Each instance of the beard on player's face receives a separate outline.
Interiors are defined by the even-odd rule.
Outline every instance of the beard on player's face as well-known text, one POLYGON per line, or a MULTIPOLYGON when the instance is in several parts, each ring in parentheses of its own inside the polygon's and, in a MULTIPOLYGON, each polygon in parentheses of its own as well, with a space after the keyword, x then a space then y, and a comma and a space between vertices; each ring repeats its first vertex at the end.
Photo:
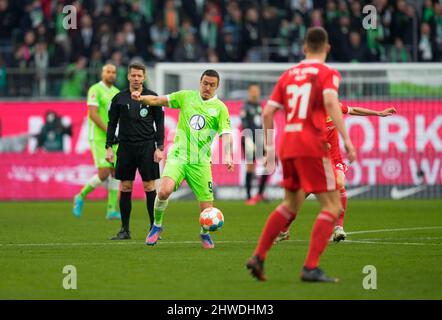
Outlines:
POLYGON ((117 78, 113 76, 109 76, 105 78, 105 80, 106 84, 113 85, 115 83, 116 79, 117 78))

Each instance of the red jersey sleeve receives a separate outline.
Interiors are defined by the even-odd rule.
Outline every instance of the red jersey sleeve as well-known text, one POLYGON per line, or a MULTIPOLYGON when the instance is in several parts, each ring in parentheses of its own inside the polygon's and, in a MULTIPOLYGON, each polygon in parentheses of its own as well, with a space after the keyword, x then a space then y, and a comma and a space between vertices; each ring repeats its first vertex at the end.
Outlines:
POLYGON ((284 94, 283 83, 284 75, 282 75, 276 84, 270 97, 268 101, 268 104, 274 107, 281 108, 279 109, 284 109, 284 94))
POLYGON ((339 85, 340 85, 341 77, 340 73, 336 70, 332 69, 329 70, 331 71, 327 73, 324 79, 323 88, 323 94, 332 92, 338 95, 339 85))

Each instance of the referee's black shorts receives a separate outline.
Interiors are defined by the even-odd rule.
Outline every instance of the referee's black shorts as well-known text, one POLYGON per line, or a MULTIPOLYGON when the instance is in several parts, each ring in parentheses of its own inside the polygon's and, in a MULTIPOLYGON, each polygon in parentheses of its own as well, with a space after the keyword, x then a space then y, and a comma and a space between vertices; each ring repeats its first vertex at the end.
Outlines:
POLYGON ((135 181, 136 171, 138 169, 143 181, 149 181, 159 179, 160 175, 159 164, 154 161, 154 153, 156 149, 154 140, 142 143, 134 144, 120 143, 118 148, 115 175, 116 179, 122 181, 135 181))

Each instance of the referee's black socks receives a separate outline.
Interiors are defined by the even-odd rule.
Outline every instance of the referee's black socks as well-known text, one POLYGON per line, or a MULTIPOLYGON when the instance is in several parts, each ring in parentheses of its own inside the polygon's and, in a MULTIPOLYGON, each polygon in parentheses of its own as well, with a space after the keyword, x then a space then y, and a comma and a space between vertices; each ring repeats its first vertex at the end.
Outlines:
POLYGON ((130 216, 132 205, 131 198, 132 192, 123 192, 122 190, 120 197, 120 203, 119 201, 121 214, 122 227, 125 231, 129 231, 129 226, 130 216))
POLYGON ((154 191, 146 192, 145 191, 146 197, 146 203, 149 216, 150 223, 150 227, 151 229, 154 223, 154 205, 156 196, 157 194, 155 189, 154 191))

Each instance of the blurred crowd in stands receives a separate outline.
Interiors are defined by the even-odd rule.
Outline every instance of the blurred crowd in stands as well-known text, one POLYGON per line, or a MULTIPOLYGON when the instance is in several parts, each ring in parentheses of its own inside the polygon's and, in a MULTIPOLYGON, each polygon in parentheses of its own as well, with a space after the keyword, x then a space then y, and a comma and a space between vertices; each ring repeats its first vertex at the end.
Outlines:
POLYGON ((38 83, 37 92, 57 90, 65 97, 76 97, 84 94, 84 84, 98 80, 99 74, 95 72, 92 80, 88 70, 99 70, 104 63, 111 62, 118 66, 117 86, 125 87, 126 66, 132 58, 141 58, 148 66, 160 62, 294 62, 302 59, 302 41, 307 28, 311 26, 324 26, 329 32, 332 51, 329 60, 333 62, 427 62, 442 61, 442 0, 240 0, 79 0, 75 1, 57 0, 0 0, 0 96, 5 95, 7 91, 11 94, 32 94, 24 86, 30 81, 26 70, 31 70, 38 83), (373 5, 377 12, 375 29, 364 29, 362 23, 366 15, 362 12, 365 5, 373 5), (61 88, 48 87, 47 81, 37 81, 51 77, 50 68, 61 68, 65 71, 61 88), (63 25, 66 15, 63 10, 67 4, 75 7, 77 28, 68 30, 63 25), (14 79, 20 86, 8 90, 6 68, 22 70, 21 79, 14 79))

